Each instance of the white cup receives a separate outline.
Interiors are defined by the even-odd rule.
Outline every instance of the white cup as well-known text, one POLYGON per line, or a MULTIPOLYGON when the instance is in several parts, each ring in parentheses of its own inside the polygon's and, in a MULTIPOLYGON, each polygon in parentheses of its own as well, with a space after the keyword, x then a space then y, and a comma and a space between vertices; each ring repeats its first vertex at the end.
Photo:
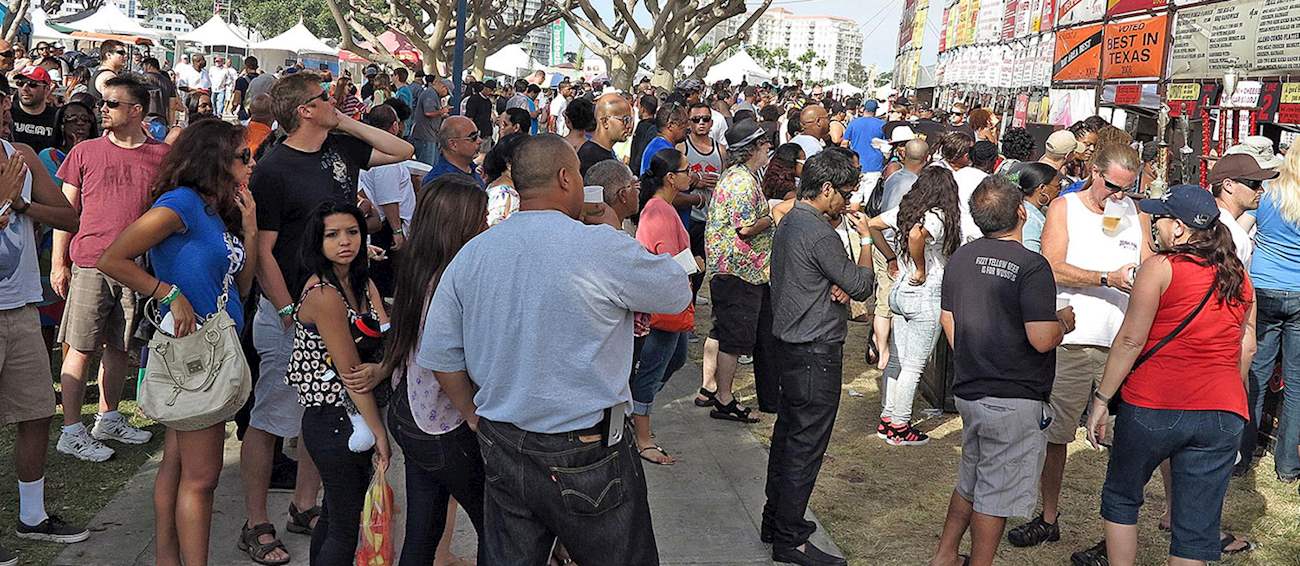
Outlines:
POLYGON ((1056 310, 1059 311, 1066 308, 1070 305, 1069 298, 1057 297, 1056 300, 1056 310))
POLYGON ((604 187, 600 186, 593 186, 584 186, 584 204, 600 204, 604 203, 603 196, 604 187))

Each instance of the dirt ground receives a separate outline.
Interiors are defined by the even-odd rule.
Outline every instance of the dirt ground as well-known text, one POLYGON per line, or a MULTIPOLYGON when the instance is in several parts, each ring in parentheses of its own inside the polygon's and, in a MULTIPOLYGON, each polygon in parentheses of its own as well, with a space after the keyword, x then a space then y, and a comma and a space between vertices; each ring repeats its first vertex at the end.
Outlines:
MULTIPOLYGON (((961 419, 954 413, 920 421, 916 426, 931 435, 932 441, 924 447, 892 447, 875 437, 874 430, 880 412, 879 371, 864 362, 868 325, 850 322, 850 334, 844 350, 844 382, 838 419, 810 505, 852 565, 925 565, 931 557, 938 540, 956 476, 960 453, 961 419)), ((1285 485, 1276 479, 1270 454, 1245 478, 1232 480, 1222 527, 1227 531, 1246 536, 1259 547, 1251 553, 1224 559, 1221 564, 1287 566, 1300 564, 1300 498, 1295 484, 1285 485)), ((1105 475, 1107 454, 1091 449, 1080 431, 1079 438, 1071 446, 1062 498, 1061 541, 1030 549, 1016 549, 1004 540, 996 562, 1029 566, 1068 565, 1070 553, 1090 547, 1101 538, 1100 489, 1105 475)), ((1169 542, 1168 534, 1157 530, 1157 522, 1166 505, 1158 473, 1148 486, 1139 526, 1141 545, 1138 564, 1165 564, 1169 542)), ((752 369, 742 365, 737 377, 736 395, 746 406, 755 407, 752 369)), ((767 415, 751 428, 765 443, 769 443, 775 416, 767 415)), ((697 335, 706 336, 712 319, 708 305, 697 306, 697 335)), ((697 364, 702 356, 702 341, 692 345, 691 354, 697 364)), ((929 406, 918 395, 917 412, 929 406)), ((1009 519, 1009 528, 1028 519, 1009 519)))

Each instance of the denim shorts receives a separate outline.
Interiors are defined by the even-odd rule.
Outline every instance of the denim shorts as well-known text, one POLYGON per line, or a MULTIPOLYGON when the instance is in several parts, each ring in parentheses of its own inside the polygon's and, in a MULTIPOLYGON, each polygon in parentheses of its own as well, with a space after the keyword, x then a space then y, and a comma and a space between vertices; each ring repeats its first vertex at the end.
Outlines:
POLYGON ((1116 416, 1114 438, 1102 494, 1101 513, 1106 521, 1124 525, 1135 525, 1144 499, 1144 489, 1156 468, 1166 459, 1171 459, 1172 498, 1169 503, 1172 519, 1171 556, 1194 560, 1214 561, 1220 559, 1221 549, 1219 538, 1222 507, 1245 421, 1241 416, 1227 411, 1152 409, 1121 402, 1116 416))

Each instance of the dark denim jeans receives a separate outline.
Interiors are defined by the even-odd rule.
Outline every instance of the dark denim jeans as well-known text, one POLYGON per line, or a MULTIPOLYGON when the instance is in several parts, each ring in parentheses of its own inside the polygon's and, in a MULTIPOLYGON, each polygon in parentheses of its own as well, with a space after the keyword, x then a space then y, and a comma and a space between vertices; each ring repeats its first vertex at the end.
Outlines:
POLYGON ((688 332, 669 332, 657 330, 651 330, 641 349, 639 359, 634 365, 634 374, 631 384, 634 414, 643 415, 650 415, 657 394, 676 371, 683 367, 687 358, 689 346, 688 332))
POLYGON ((635 452, 631 428, 625 427, 621 442, 611 447, 576 432, 553 434, 529 433, 510 424, 480 419, 478 437, 485 465, 486 481, 483 540, 478 563, 496 566, 534 566, 545 563, 557 536, 575 563, 589 565, 651 566, 660 564, 647 499, 647 489, 641 461, 635 452))
POLYGON ((324 493, 322 511, 311 535, 310 562, 314 566, 350 566, 354 563, 365 493, 371 479, 371 459, 373 450, 362 453, 352 452, 347 445, 353 427, 343 407, 309 407, 303 411, 301 439, 320 473, 324 493))
POLYGON ((757 335, 753 352, 753 362, 752 367, 755 379, 756 398, 759 410, 765 413, 773 414, 778 412, 781 394, 781 377, 780 342, 773 334, 772 330, 774 314, 771 305, 769 285, 763 285, 763 293, 757 328, 757 335))
POLYGON ((1251 407, 1251 425, 1243 436, 1242 457, 1246 459, 1252 458, 1257 439, 1256 429, 1262 414, 1268 380, 1272 377, 1280 354, 1283 374, 1287 379, 1287 385, 1283 392, 1278 412, 1279 422, 1274 453, 1276 474, 1280 477, 1290 479, 1300 477, 1300 454, 1296 451, 1300 442, 1300 292, 1263 289, 1256 289, 1258 350, 1251 364, 1248 394, 1251 407))
POLYGON ((1167 458, 1171 461, 1172 499, 1169 504, 1172 518, 1171 556, 1194 560, 1216 561, 1220 559, 1221 548, 1219 538, 1222 507, 1245 421, 1241 416, 1226 411, 1149 409, 1121 402, 1116 415, 1114 436, 1102 495, 1101 512, 1104 519, 1117 524, 1135 525, 1144 499, 1144 489, 1158 465, 1167 458))
POLYGON ((772 535, 774 548, 793 548, 802 545, 816 529, 815 524, 805 519, 804 515, 828 445, 839 406, 842 382, 842 344, 792 344, 780 343, 780 400, 769 456, 766 487, 767 500, 762 513, 763 531, 772 535))
POLYGON ((454 497, 469 517, 481 541, 483 529, 483 507, 484 469, 476 436, 466 423, 445 434, 430 435, 422 431, 413 420, 404 381, 398 387, 389 405, 388 426, 393 439, 401 448, 405 459, 406 511, 405 539, 402 546, 399 564, 425 566, 433 563, 438 543, 446 527, 446 510, 450 496, 454 497))

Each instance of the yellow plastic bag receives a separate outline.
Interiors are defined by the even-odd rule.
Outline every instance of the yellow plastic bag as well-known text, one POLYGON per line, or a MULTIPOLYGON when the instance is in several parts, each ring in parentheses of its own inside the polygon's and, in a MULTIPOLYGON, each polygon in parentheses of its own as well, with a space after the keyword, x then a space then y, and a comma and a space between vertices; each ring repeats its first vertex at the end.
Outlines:
POLYGON ((361 531, 361 539, 356 555, 355 564, 359 566, 390 566, 395 564, 392 536, 392 521, 394 510, 394 499, 393 492, 386 480, 386 468, 377 467, 367 490, 362 514, 361 531))

